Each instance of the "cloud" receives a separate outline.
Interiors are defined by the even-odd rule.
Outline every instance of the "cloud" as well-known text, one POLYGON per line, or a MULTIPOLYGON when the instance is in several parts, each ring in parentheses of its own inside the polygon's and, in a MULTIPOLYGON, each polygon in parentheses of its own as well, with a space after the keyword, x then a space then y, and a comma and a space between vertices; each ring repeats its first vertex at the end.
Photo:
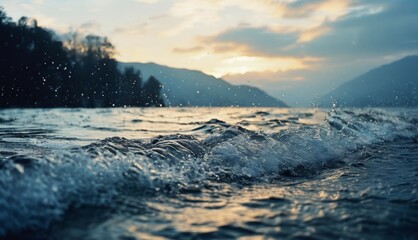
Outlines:
POLYGON ((289 1, 261 0, 248 0, 244 2, 241 0, 181 0, 173 2, 168 14, 172 21, 176 22, 176 26, 171 28, 166 35, 172 36, 192 29, 196 31, 202 29, 211 30, 215 28, 219 31, 219 27, 230 28, 245 20, 253 27, 262 27, 268 25, 269 28, 276 29, 284 26, 289 27, 296 27, 302 29, 317 27, 326 19, 332 20, 337 18, 345 13, 349 0, 337 0, 289 1), (310 21, 303 21, 308 19, 310 21))
POLYGON ((298 0, 300 1, 295 1, 283 6, 283 17, 290 18, 306 18, 310 16, 314 13, 317 8, 328 1, 320 0, 298 0))
POLYGON ((228 31, 218 35, 213 40, 218 42, 235 43, 242 44, 250 46, 254 46, 255 50, 265 51, 266 52, 271 51, 275 51, 276 49, 280 49, 293 43, 298 38, 294 34, 284 33, 286 34, 277 33, 273 32, 269 29, 265 27, 261 28, 239 28, 228 31))
POLYGON ((180 53, 188 53, 199 52, 203 50, 204 48, 201 46, 194 46, 196 47, 182 48, 177 48, 179 47, 173 48, 173 52, 180 53))
POLYGON ((330 28, 325 26, 320 26, 318 27, 312 28, 304 31, 299 34, 298 43, 309 42, 310 42, 319 37, 330 31, 330 28))
POLYGON ((418 1, 407 0, 405 1, 384 1, 374 8, 376 9, 380 6, 380 11, 372 12, 370 5, 368 13, 363 10, 352 12, 340 20, 326 25, 332 30, 326 34, 312 42, 299 46, 295 52, 312 54, 321 56, 334 57, 350 57, 381 56, 403 52, 418 51, 418 45, 414 41, 418 40, 418 1))
POLYGON ((201 41, 210 46, 213 52, 218 53, 233 52, 244 55, 268 57, 304 57, 311 56, 308 54, 302 54, 300 48, 305 43, 313 40, 330 31, 328 27, 321 26, 299 32, 295 30, 280 29, 279 31, 271 29, 267 27, 249 27, 245 26, 231 29, 216 35, 204 38, 201 41))
POLYGON ((273 69, 281 69, 298 68, 302 68, 306 67, 303 62, 298 59, 280 58, 268 58, 248 56, 240 56, 236 57, 232 57, 222 61, 223 64, 218 69, 218 71, 225 72, 242 74, 250 72, 260 72, 267 71, 273 69), (222 70, 225 68, 227 71, 222 70))
POLYGON ((418 1, 389 1, 377 4, 360 7, 360 3, 349 13, 337 20, 325 22, 320 26, 308 29, 294 30, 287 32, 266 27, 237 27, 206 38, 206 42, 212 46, 214 52, 229 51, 234 51, 253 56, 277 56, 300 57, 313 56, 321 58, 344 57, 365 57, 382 56, 404 52, 418 51, 418 1))
POLYGON ((252 77, 260 74, 265 76, 266 73, 277 72, 293 71, 301 69, 309 70, 310 64, 321 61, 320 59, 308 58, 300 58, 278 57, 271 57, 241 56, 232 56, 221 61, 219 65, 215 68, 213 73, 217 76, 233 75, 237 75, 247 80, 249 76, 252 77))
POLYGON ((239 27, 237 28, 231 29, 214 36, 204 39, 205 43, 211 46, 213 51, 217 53, 231 52, 238 52, 242 54, 256 56, 276 56, 281 53, 283 49, 297 41, 298 37, 295 33, 276 33, 266 27, 255 28, 253 27, 239 27))

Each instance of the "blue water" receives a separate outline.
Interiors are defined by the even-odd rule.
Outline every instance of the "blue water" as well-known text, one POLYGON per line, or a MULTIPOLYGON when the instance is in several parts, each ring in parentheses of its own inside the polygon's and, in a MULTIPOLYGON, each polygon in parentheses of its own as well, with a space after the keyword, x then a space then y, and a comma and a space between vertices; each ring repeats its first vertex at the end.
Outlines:
POLYGON ((418 109, 332 109, 218 108, 171 108, 151 109, 125 108, 121 109, 12 109, 0 110, 0 238, 9 239, 257 239, 394 239, 418 239, 418 109))

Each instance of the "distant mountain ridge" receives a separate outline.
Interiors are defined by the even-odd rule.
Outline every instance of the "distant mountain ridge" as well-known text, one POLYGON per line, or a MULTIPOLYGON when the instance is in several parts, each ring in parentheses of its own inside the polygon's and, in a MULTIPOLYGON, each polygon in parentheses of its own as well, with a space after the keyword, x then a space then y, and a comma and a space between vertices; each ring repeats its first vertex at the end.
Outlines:
POLYGON ((347 107, 418 107, 418 56, 415 55, 406 57, 391 63, 374 69, 342 85, 329 93, 320 99, 320 106, 329 107, 334 103, 338 106, 347 107))
POLYGON ((152 63, 119 63, 119 67, 133 67, 141 71, 143 79, 148 79, 151 75, 157 78, 163 86, 162 93, 165 100, 166 106, 207 106, 220 107, 233 106, 250 107, 254 106, 269 107, 288 107, 285 103, 275 98, 270 96, 258 88, 244 85, 235 86, 222 79, 219 79, 195 70, 173 68, 152 63))

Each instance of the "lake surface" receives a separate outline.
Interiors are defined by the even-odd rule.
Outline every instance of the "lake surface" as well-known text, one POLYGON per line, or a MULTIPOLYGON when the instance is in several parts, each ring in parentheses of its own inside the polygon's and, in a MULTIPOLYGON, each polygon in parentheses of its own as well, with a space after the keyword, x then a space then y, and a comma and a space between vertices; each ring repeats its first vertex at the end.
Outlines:
POLYGON ((330 110, 310 109, 244 108, 124 108, 116 109, 0 109, 0 238, 11 239, 256 239, 418 239, 418 109, 336 109, 330 110))

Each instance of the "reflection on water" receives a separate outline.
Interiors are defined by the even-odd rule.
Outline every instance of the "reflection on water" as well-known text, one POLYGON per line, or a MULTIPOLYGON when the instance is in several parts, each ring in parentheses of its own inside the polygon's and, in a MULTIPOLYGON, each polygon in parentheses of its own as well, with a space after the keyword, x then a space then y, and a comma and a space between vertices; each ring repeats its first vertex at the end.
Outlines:
POLYGON ((377 239, 388 238, 417 239, 418 211, 418 128, 418 111, 413 109, 376 109, 323 111, 316 109, 221 108, 177 109, 66 109, 0 110, 0 223, 0 235, 7 238, 30 239, 244 239, 310 238, 319 239, 352 238, 377 239))

